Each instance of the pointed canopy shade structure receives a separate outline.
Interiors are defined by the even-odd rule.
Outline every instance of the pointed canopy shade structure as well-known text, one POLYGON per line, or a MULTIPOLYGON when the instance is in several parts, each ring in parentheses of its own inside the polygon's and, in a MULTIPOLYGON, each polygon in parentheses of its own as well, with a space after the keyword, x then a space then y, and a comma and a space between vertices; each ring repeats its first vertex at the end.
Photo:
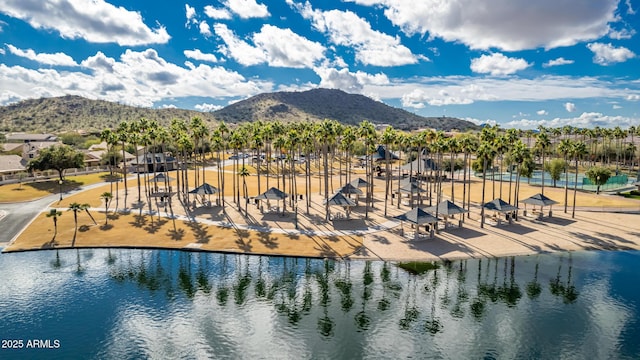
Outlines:
POLYGON ((429 224, 435 223, 439 220, 435 217, 421 208, 417 207, 412 209, 405 213, 394 217, 396 220, 406 221, 416 225, 429 224))
POLYGON ((432 213, 437 213, 444 216, 449 216, 468 212, 468 210, 462 208, 449 200, 444 200, 437 205, 426 208, 425 211, 432 213))
POLYGON ((484 208, 488 210, 492 210, 504 213, 514 212, 514 211, 518 210, 518 207, 512 205, 499 198, 495 199, 490 202, 485 203, 484 208))
POLYGON ((327 203, 328 202, 330 206, 340 206, 349 207, 356 206, 356 203, 351 199, 347 197, 342 193, 338 192, 328 199, 327 203))
POLYGON ((255 197, 255 199, 260 200, 274 200, 278 201, 286 199, 288 195, 282 191, 274 187, 272 187, 265 192, 255 197))
POLYGON ((205 183, 201 185, 190 191, 188 192, 192 194, 205 195, 210 195, 218 193, 219 190, 215 187, 207 183, 205 183))
POLYGON ((550 206, 549 216, 552 217, 552 211, 551 209, 553 204, 558 204, 558 202, 549 198, 542 194, 538 193, 526 199, 520 201, 525 204, 525 216, 526 214, 526 205, 528 204, 534 206, 534 214, 535 212, 535 206, 541 206, 540 219, 543 215, 542 212, 542 208, 546 206, 550 206))
POLYGON ((350 184, 357 188, 359 188, 366 187, 369 183, 361 178, 357 178, 349 183, 350 184))
POLYGON ((422 188, 415 182, 408 182, 403 184, 402 184, 400 188, 400 192, 411 193, 426 192, 426 190, 422 188))
POLYGON ((349 183, 341 187, 338 191, 338 193, 347 194, 363 195, 363 191, 358 188, 358 187, 351 183, 349 183))
POLYGON ((417 226, 417 230, 415 233, 415 237, 417 238, 419 233, 419 229, 420 225, 437 223, 439 219, 422 209, 423 208, 416 207, 403 214, 394 217, 395 219, 409 222, 417 226))
POLYGON ((521 200, 522 203, 537 206, 550 206, 559 203, 556 201, 551 199, 540 193, 533 195, 527 199, 521 200))
POLYGON ((347 197, 342 193, 341 192, 337 192, 327 200, 327 203, 331 206, 341 206, 345 208, 346 216, 348 220, 350 216, 350 208, 357 205, 356 202, 351 199, 347 197))
MULTIPOLYGON (((272 187, 263 193, 255 197, 256 200, 267 200, 267 204, 269 204, 268 201, 273 200, 280 202, 278 201, 284 201, 288 196, 288 194, 274 187, 272 187)), ((286 202, 285 202, 282 211, 283 216, 285 212, 286 202)))
POLYGON ((174 181, 175 179, 171 177, 170 177, 164 173, 160 173, 155 176, 152 178, 148 180, 151 182, 164 182, 165 180, 169 182, 174 181))

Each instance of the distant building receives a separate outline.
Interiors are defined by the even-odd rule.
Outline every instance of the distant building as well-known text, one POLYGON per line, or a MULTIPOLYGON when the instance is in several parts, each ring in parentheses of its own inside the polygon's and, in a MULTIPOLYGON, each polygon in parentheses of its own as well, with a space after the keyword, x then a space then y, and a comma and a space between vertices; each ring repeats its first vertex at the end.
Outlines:
POLYGON ((40 142, 32 141, 30 142, 25 142, 23 145, 22 158, 26 161, 37 158, 43 149, 58 145, 63 145, 59 142, 40 142))
POLYGON ((169 154, 157 153, 149 154, 144 155, 144 154, 137 157, 131 164, 135 172, 160 172, 176 170, 178 168, 178 164, 177 159, 169 154), (166 169, 165 166, 165 157, 166 159, 166 169))
POLYGON ((25 143, 30 142, 57 142, 58 140, 57 136, 50 134, 40 134, 18 133, 11 133, 5 135, 7 142, 14 142, 12 143, 21 142, 25 143))
POLYGON ((13 175, 22 172, 26 171, 27 162, 18 155, 0 155, 0 175, 13 175))

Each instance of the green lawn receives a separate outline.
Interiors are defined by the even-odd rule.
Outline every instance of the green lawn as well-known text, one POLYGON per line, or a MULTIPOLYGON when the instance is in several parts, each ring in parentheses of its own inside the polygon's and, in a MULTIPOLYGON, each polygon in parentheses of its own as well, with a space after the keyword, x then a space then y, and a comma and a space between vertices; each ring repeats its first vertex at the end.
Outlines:
MULTIPOLYGON (((15 202, 32 200, 60 192, 60 186, 57 179, 51 179, 49 180, 18 184, 0 185, 0 202, 15 202)), ((98 173, 65 177, 62 187, 62 192, 76 189, 82 186, 111 180, 108 172, 98 173)))

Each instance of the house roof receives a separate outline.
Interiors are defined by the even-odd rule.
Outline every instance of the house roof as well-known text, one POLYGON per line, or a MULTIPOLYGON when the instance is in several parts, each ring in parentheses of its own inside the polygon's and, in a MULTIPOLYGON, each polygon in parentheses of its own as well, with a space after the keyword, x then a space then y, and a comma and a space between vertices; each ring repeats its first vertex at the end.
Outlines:
MULTIPOLYGON (((155 161, 159 163, 164 162, 164 159, 165 155, 162 153, 157 153, 153 154, 149 153, 150 154, 146 154, 146 162, 145 160, 145 156, 144 154, 139 156, 134 160, 133 164, 142 164, 146 163, 149 164, 153 163, 153 159, 155 156, 155 161)), ((168 155, 169 156, 166 156, 166 161, 169 162, 173 162, 177 160, 172 156, 168 155)))
POLYGON ((41 141, 54 142, 58 140, 57 136, 50 134, 40 134, 18 133, 11 133, 5 135, 7 141, 12 142, 22 142, 41 141))
POLYGON ((5 144, 0 144, 0 151, 9 152, 17 150, 20 150, 21 152, 23 145, 24 147, 24 143, 3 143, 5 144))
POLYGON ((0 155, 0 172, 7 172, 22 171, 26 170, 27 162, 17 155, 0 155))

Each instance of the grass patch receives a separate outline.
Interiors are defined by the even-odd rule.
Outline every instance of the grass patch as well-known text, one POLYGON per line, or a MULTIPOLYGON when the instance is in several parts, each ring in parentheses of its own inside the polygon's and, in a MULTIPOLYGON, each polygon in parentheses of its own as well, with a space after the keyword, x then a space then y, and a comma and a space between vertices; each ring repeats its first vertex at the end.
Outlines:
MULTIPOLYGON (((48 180, 19 184, 14 184, 0 185, 0 202, 16 202, 34 200, 48 195, 60 193, 60 185, 57 178, 48 180)), ((64 192, 76 189, 80 187, 96 183, 103 182, 109 177, 109 173, 96 173, 73 176, 66 176, 62 186, 62 191, 64 192)))
POLYGON ((432 262, 423 262, 413 261, 411 262, 401 262, 397 264, 398 267, 414 275, 420 275, 432 270, 439 269, 439 264, 432 262))
POLYGON ((640 200, 640 191, 636 190, 631 190, 633 191, 622 193, 618 193, 618 195, 619 195, 626 198, 640 200))

